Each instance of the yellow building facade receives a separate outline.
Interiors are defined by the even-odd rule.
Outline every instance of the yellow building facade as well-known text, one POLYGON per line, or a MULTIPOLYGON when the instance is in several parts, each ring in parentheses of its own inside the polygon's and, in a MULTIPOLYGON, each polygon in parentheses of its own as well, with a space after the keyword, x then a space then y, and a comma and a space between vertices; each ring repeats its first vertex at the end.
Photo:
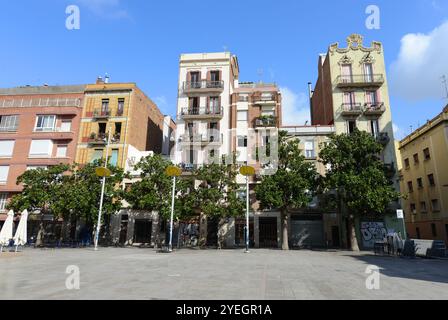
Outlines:
POLYGON ((412 238, 442 240, 448 244, 448 105, 439 115, 400 141, 399 148, 402 165, 400 177, 401 192, 405 195, 404 206, 407 231, 412 238))
POLYGON ((96 84, 86 85, 84 104, 79 134, 76 161, 80 164, 86 164, 105 157, 108 138, 110 133, 110 142, 108 150, 109 163, 122 168, 126 168, 126 163, 131 159, 133 154, 145 151, 153 151, 161 154, 162 148, 164 116, 153 102, 133 83, 108 83, 98 80, 96 84))

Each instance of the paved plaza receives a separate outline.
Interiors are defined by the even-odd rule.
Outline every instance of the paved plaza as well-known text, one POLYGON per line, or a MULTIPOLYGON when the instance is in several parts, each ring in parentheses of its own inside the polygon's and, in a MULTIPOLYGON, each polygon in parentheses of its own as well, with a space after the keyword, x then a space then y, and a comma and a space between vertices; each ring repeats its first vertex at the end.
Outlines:
POLYGON ((98 252, 88 249, 27 249, 20 253, 0 253, 0 299, 225 299, 416 299, 448 299, 448 260, 407 259, 392 257, 376 257, 369 253, 356 253, 341 251, 303 251, 255 250, 245 255, 242 250, 183 250, 170 254, 157 252, 152 249, 101 248, 98 252), (381 271, 379 290, 367 290, 366 285, 368 265, 376 265, 381 271), (68 266, 78 266, 80 274, 80 290, 67 290, 66 283, 68 266))

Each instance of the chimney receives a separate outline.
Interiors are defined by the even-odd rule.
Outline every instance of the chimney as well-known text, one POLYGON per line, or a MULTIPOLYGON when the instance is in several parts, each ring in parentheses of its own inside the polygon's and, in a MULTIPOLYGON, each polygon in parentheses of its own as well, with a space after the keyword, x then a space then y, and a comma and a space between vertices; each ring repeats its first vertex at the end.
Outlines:
POLYGON ((107 84, 109 83, 110 79, 109 75, 108 75, 106 72, 105 77, 104 83, 107 84))
POLYGON ((98 76, 97 81, 96 79, 96 84, 104 84, 104 82, 101 76, 98 76))

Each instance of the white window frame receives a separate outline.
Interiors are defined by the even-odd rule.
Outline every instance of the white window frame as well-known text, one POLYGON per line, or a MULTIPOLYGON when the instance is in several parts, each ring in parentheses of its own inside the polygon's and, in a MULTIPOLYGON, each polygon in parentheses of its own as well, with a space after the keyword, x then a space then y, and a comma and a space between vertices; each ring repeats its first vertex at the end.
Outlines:
POLYGON ((306 140, 304 144, 305 144, 305 157, 308 158, 315 158, 315 145, 314 141, 310 140, 306 140), (311 143, 312 147, 310 149, 309 146, 311 143))
POLYGON ((59 158, 67 158, 68 146, 69 145, 57 145, 56 152, 56 157, 59 158), (59 152, 59 151, 63 149, 64 148, 65 150, 64 155, 60 155, 59 152))
POLYGON ((55 130, 56 122, 56 115, 37 115, 36 120, 35 127, 35 131, 38 132, 50 132, 55 130), (46 118, 50 119, 51 117, 53 120, 53 122, 51 127, 49 126, 44 126, 46 121, 45 120, 46 118), (38 127, 39 118, 43 118, 42 123, 43 126, 42 127, 38 127))
POLYGON ((53 146, 53 141, 51 140, 32 140, 31 143, 30 147, 29 156, 31 158, 49 158, 52 156, 53 146), (36 141, 49 141, 48 149, 45 154, 44 152, 32 153, 33 149, 33 143, 36 141))
POLYGON ((60 131, 63 132, 69 132, 71 131, 72 121, 68 120, 64 120, 61 122, 60 131), (65 126, 67 127, 64 127, 65 126))
POLYGON ((4 192, 0 192, 0 211, 5 211, 6 209, 7 202, 8 198, 8 193, 4 192))
POLYGON ((248 120, 248 111, 246 110, 238 110, 237 113, 237 121, 243 121, 247 122, 248 120), (242 118, 239 116, 241 115, 243 114, 246 116, 242 118))
POLYGON ((0 140, 0 158, 11 158, 14 152, 15 140, 0 140), (10 152, 5 152, 8 151, 10 152), (10 144, 7 144, 8 143, 10 144))
POLYGON ((3 169, 6 168, 5 173, 6 173, 4 178, 3 179, 0 174, 0 184, 2 185, 6 185, 8 180, 9 170, 10 169, 9 165, 3 166, 4 165, 0 166, 0 173, 3 172, 3 169))
POLYGON ((17 115, 3 115, 1 116, 0 125, 0 132, 13 132, 17 131, 18 126, 19 122, 19 116, 17 115))

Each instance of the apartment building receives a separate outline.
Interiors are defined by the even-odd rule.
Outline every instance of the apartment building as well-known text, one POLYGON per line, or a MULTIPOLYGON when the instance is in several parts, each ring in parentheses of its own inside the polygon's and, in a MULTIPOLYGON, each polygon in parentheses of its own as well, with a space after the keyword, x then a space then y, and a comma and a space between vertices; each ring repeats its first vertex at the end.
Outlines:
MULTIPOLYGON (((324 210, 321 206, 320 199, 316 196, 308 207, 298 210, 291 214, 291 222, 289 226, 290 242, 292 247, 340 247, 341 243, 341 231, 339 225, 339 221, 336 212, 324 210)), ((329 139, 330 135, 335 133, 335 126, 311 126, 285 126, 280 129, 287 132, 289 139, 298 139, 300 142, 299 146, 304 156, 306 161, 313 163, 317 171, 321 175, 325 175, 326 171, 326 167, 319 161, 319 153, 329 139)))
MULTIPOLYGON (((318 68, 318 77, 311 100, 311 116, 313 125, 334 125, 336 134, 353 132, 356 128, 371 133, 384 148, 380 156, 388 169, 389 176, 394 183, 396 189, 399 190, 397 171, 397 163, 394 142, 394 138, 384 56, 384 49, 381 43, 375 41, 369 46, 364 46, 362 35, 352 34, 347 39, 347 47, 342 47, 337 43, 331 44, 326 54, 319 55, 318 68)), ((396 218, 395 210, 401 206, 397 203, 391 204, 390 213, 381 218, 375 217, 366 217, 357 222, 358 238, 362 238, 361 247, 370 248, 374 245, 374 237, 382 238, 382 234, 389 230, 400 231, 404 234, 401 221, 396 218), (369 229, 376 230, 381 230, 381 232, 370 232, 369 229)))
POLYGON ((400 181, 402 193, 407 196, 403 201, 407 231, 410 237, 416 239, 423 239, 442 240, 448 244, 448 106, 446 106, 441 113, 400 141, 399 146, 400 156, 402 163, 402 168, 400 172, 400 181))
POLYGON ((80 85, 72 86, 45 86, 34 87, 30 86, 23 87, 0 89, 0 220, 5 219, 5 208, 8 200, 15 194, 21 192, 22 186, 16 184, 17 177, 29 169, 44 168, 62 163, 67 164, 72 163, 75 159, 77 140, 81 116, 85 86, 80 85))
MULTIPOLYGON (((254 143, 259 140, 263 146, 269 143, 268 132, 281 126, 281 95, 278 87, 274 84, 239 82, 239 63, 237 57, 228 52, 216 53, 182 54, 180 58, 178 93, 178 112, 176 142, 173 158, 175 163, 181 164, 183 171, 187 174, 202 164, 218 161, 224 156, 236 154, 238 163, 247 163, 256 167, 258 172, 263 169, 256 161, 254 143)), ((259 247, 280 247, 280 212, 260 212, 256 203, 253 190, 257 179, 251 179, 251 203, 253 203, 250 226, 251 230, 251 245, 259 247)), ((197 227, 207 234, 207 245, 216 246, 218 232, 224 236, 225 245, 229 247, 244 246, 244 219, 228 219, 218 231, 218 220, 207 219, 206 223, 197 221, 197 227)), ((237 180, 245 190, 245 177, 238 176, 237 180)))
POLYGON ((109 146, 109 163, 125 169, 127 160, 131 161, 137 152, 151 151, 162 154, 163 144, 163 136, 165 116, 161 113, 156 104, 139 89, 135 83, 109 83, 107 76, 105 79, 99 78, 96 83, 87 85, 85 89, 84 107, 82 113, 77 149, 76 162, 80 164, 85 164, 105 157, 108 137, 111 131, 111 140, 109 146))

